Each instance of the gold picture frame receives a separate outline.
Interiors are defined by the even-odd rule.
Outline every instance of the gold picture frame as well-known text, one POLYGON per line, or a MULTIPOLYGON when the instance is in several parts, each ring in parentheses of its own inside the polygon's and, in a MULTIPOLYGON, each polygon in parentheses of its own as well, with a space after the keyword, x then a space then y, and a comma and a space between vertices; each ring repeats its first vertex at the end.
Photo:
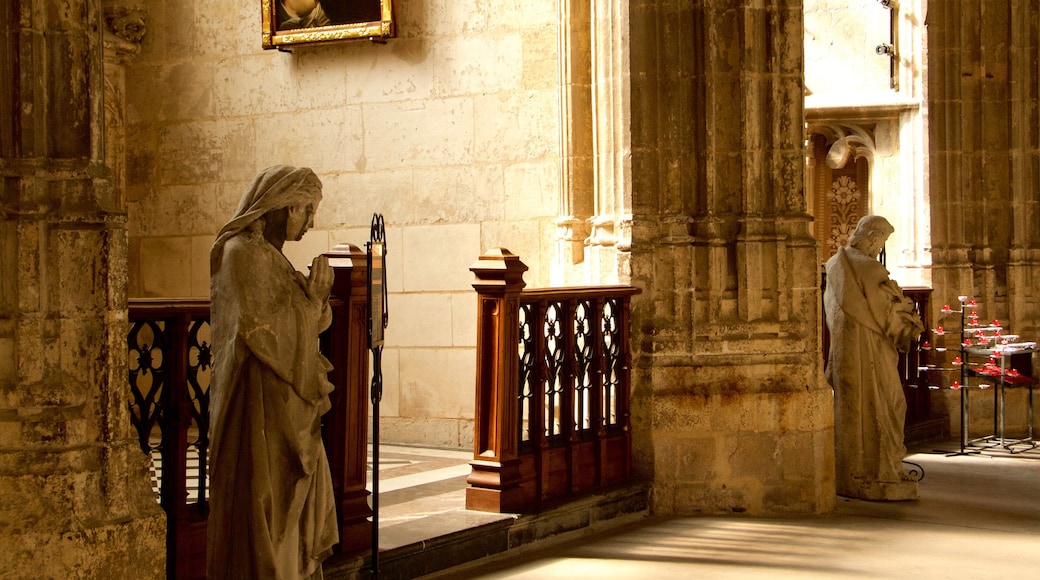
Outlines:
POLYGON ((392 0, 261 0, 262 14, 262 48, 267 49, 291 50, 292 46, 320 44, 349 40, 369 39, 378 41, 394 37, 396 33, 392 0))

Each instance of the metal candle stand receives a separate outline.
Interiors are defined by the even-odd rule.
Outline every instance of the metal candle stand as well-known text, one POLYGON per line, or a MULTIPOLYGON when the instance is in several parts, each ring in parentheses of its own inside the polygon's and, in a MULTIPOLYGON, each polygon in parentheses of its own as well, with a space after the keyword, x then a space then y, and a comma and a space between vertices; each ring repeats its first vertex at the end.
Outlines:
MULTIPOLYGON (((1032 390, 1036 380, 1010 366, 1010 357, 1014 355, 1028 355, 1036 350, 1036 342, 1013 342, 1019 336, 1002 334, 1003 328, 997 320, 986 326, 978 325, 977 302, 960 295, 960 308, 956 312, 947 305, 942 308, 942 315, 960 314, 958 357, 951 363, 959 369, 960 381, 954 381, 949 388, 960 391, 960 451, 950 455, 978 454, 985 449, 999 447, 1013 453, 1034 449, 1038 445, 1033 439, 1033 429, 1032 390), (988 382, 998 389, 994 396, 994 426, 992 435, 971 439, 969 425, 970 416, 969 377, 988 382), (1005 435, 1005 388, 1011 386, 1028 386, 1027 437, 1020 439, 1008 439, 1005 435), (970 363, 971 356, 987 356, 991 361, 980 366, 970 363), (1026 444, 1024 450, 1015 448, 1026 444)), ((947 332, 941 325, 931 331, 938 336, 943 336, 947 332)), ((922 367, 921 370, 953 370, 949 369, 922 367)), ((980 389, 990 388, 979 384, 980 389)), ((929 386, 934 389, 942 388, 938 386, 929 386)))
POLYGON ((380 404, 382 393, 381 357, 384 338, 384 330, 388 324, 386 273, 384 259, 386 252, 386 239, 384 222, 382 214, 373 214, 370 231, 370 240, 367 244, 368 285, 367 318, 369 346, 372 353, 372 374, 370 395, 372 406, 372 526, 371 578, 378 578, 378 566, 379 462, 379 434, 380 404))

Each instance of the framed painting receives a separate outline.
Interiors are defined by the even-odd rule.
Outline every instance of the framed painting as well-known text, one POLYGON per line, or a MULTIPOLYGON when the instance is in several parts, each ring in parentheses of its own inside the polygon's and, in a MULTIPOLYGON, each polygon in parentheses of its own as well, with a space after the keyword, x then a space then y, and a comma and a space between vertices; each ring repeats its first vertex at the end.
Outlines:
POLYGON ((290 50, 295 45, 319 44, 339 41, 365 39, 380 40, 395 37, 395 26, 393 14, 393 0, 261 0, 262 12, 262 45, 264 49, 290 50))

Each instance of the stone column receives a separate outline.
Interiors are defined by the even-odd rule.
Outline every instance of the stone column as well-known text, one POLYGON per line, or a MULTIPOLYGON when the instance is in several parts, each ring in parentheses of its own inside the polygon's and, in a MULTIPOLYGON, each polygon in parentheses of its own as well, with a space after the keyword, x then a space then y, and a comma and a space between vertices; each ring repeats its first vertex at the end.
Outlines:
POLYGON ((120 95, 121 91, 107 91, 102 36, 105 20, 100 0, 16 0, 5 2, 0 21, 0 40, 4 48, 0 74, 0 358, 0 571, 14 577, 69 578, 131 577, 156 578, 164 576, 165 519, 151 491, 147 459, 130 434, 126 372, 126 255, 125 204, 105 143, 106 115, 106 95, 120 95))
POLYGON ((633 301, 633 437, 637 470, 653 477, 653 512, 661 514, 746 513, 759 514, 821 513, 832 509, 834 501, 832 394, 822 375, 819 276, 816 244, 809 234, 804 191, 802 8, 801 0, 730 1, 632 0, 630 13, 632 46, 632 280, 645 291, 633 301))
POLYGON ((928 6, 928 39, 929 185, 932 215, 934 306, 955 302, 958 294, 976 298, 987 317, 1009 321, 1012 332, 1033 338, 1040 330, 1040 294, 1036 290, 1040 276, 1040 185, 1040 144, 1036 137, 1039 69, 1037 56, 1040 20, 1035 1, 1011 0, 999 3, 957 2, 931 2, 928 6))

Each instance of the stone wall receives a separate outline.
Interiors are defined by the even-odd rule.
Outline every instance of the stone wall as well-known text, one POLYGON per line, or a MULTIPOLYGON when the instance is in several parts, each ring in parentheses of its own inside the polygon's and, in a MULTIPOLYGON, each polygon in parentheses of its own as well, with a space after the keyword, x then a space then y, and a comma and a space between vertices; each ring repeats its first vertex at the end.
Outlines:
POLYGON ((561 106, 557 41, 559 9, 555 1, 396 2, 398 37, 382 45, 367 41, 295 49, 290 53, 261 50, 260 2, 225 3, 217 10, 198 0, 149 2, 155 24, 128 74, 128 171, 131 296, 208 296, 208 250, 216 232, 232 212, 247 182, 262 168, 279 162, 312 167, 324 182, 324 200, 318 211, 316 229, 285 251, 301 268, 316 254, 344 241, 363 247, 373 212, 383 213, 387 227, 390 322, 384 354, 383 437, 390 441, 460 447, 472 445, 476 303, 468 268, 486 248, 505 246, 529 263, 528 286, 547 285, 556 233, 555 221, 561 204, 560 170, 561 106))

